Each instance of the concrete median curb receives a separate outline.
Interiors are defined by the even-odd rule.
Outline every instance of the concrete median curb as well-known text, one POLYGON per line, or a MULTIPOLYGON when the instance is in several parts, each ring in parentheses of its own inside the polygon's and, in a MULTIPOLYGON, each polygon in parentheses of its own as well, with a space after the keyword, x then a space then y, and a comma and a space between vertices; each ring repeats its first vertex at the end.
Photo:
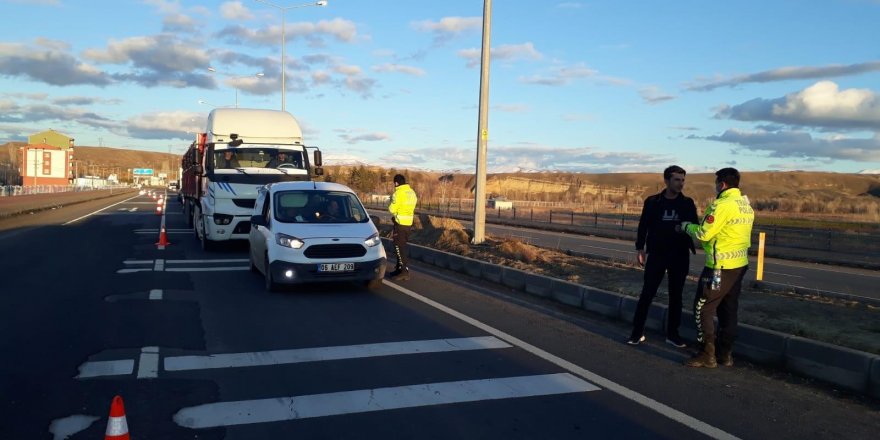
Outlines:
MULTIPOLYGON (((734 350, 735 359, 745 359, 759 364, 778 367, 859 393, 880 398, 880 356, 869 353, 795 336, 746 324, 740 324, 734 350)), ((637 298, 481 261, 409 243, 409 254, 412 258, 433 264, 438 262, 455 271, 498 284, 539 297, 551 298, 557 302, 615 319, 631 323, 637 302, 637 298)), ((668 311, 665 305, 651 304, 646 325, 647 330, 663 333, 668 311)), ((683 309, 681 335, 688 342, 696 342, 696 330, 693 324, 693 313, 683 309)))

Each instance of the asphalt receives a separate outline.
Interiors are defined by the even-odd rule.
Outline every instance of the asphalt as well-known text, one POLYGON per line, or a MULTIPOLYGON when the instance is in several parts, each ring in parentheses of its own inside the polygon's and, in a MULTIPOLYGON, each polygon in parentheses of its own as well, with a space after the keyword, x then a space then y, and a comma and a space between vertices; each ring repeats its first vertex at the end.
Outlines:
POLYGON ((629 329, 595 315, 573 311, 457 274, 414 264, 414 278, 402 285, 389 282, 374 292, 349 284, 303 286, 273 295, 264 291, 261 276, 247 272, 246 245, 233 243, 209 254, 201 251, 185 226, 178 206, 172 203, 167 217, 170 245, 161 251, 156 245, 159 221, 146 197, 122 197, 33 214, 26 225, 0 221, 0 255, 4 256, 3 294, 0 298, 1 349, 7 362, 0 364, 0 438, 50 438, 49 425, 76 415, 96 418, 69 438, 99 438, 105 430, 110 401, 116 393, 125 398, 128 424, 133 438, 540 438, 817 438, 874 438, 880 425, 877 403, 746 363, 729 369, 691 370, 680 366, 689 353, 653 341, 635 348, 622 343, 629 329), (463 338, 491 338, 507 345, 499 348, 366 356, 278 363, 283 356, 264 352, 440 340, 453 347, 463 338), (438 384, 470 382, 482 385, 536 376, 553 380, 531 385, 531 397, 491 397, 492 392, 518 390, 525 386, 482 388, 459 401, 436 403, 457 394, 438 384), (190 415, 204 404, 217 413, 237 401, 237 416, 283 414, 285 420, 257 421, 223 427, 196 428, 187 426, 209 419, 190 415), (266 365, 168 370, 169 359, 251 352, 246 358, 266 365), (88 363, 134 360, 130 373, 79 379, 88 363), (548 391, 569 375, 591 389, 563 393, 548 391), (158 368, 152 369, 147 354, 158 351, 158 368), (102 212, 64 224, 104 207, 102 212), (284 408, 255 404, 281 402, 284 408))

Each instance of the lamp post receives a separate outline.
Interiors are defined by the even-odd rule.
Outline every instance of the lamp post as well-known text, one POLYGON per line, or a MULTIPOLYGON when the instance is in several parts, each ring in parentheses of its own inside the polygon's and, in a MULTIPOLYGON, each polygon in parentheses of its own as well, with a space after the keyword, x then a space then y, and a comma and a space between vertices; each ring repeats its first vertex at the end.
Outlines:
POLYGON ((275 8, 281 11, 281 79, 281 100, 282 98, 281 110, 285 112, 286 106, 286 67, 285 34, 285 14, 287 10, 313 6, 318 6, 323 7, 327 5, 327 0, 320 0, 315 2, 288 6, 280 6, 269 2, 265 0, 255 0, 259 2, 275 8))
POLYGON ((490 44, 491 16, 491 0, 484 0, 483 19, 481 65, 478 124, 475 182, 474 234, 472 244, 482 244, 485 240, 485 222, 487 145, 488 139, 488 111, 490 44))
POLYGON ((223 72, 221 72, 216 69, 212 67, 208 67, 207 70, 213 73, 217 73, 231 78, 233 81, 233 85, 235 92, 235 108, 238 108, 238 86, 235 80, 242 78, 248 78, 252 76, 259 77, 263 77, 264 73, 260 72, 252 75, 233 75, 223 72))

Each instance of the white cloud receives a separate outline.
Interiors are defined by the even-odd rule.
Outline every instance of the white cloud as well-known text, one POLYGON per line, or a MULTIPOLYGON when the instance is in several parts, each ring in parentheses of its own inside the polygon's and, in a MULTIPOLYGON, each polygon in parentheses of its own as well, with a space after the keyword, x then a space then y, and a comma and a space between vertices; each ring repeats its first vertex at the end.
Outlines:
POLYGON ((426 74, 425 70, 416 67, 398 64, 388 63, 377 65, 372 67, 372 70, 376 72, 395 72, 415 76, 423 76, 426 74))
POLYGON ((163 19, 163 31, 168 32, 182 32, 195 33, 197 30, 196 22, 189 16, 177 13, 175 13, 166 15, 163 19))
POLYGON ((143 114, 128 119, 124 128, 129 136, 141 139, 179 139, 188 140, 192 137, 191 133, 197 132, 203 128, 204 113, 178 111, 160 112, 143 114))
POLYGON ((739 105, 722 107, 715 117, 747 121, 765 121, 793 125, 842 129, 869 129, 880 130, 880 97, 872 91, 865 89, 852 89, 840 90, 836 83, 829 81, 820 81, 804 90, 771 100, 757 98, 739 105))
POLYGON ((210 64, 211 59, 203 49, 193 44, 187 43, 169 35, 158 35, 127 38, 121 41, 112 40, 105 49, 89 49, 84 52, 82 56, 97 62, 122 65, 129 64, 136 68, 124 73, 114 74, 113 79, 135 82, 147 87, 162 85, 179 88, 188 87, 215 88, 215 82, 203 69, 210 64))
POLYGON ((661 91, 658 87, 654 86, 651 86, 640 89, 639 93, 645 103, 650 104, 656 104, 664 102, 675 99, 674 95, 667 94, 661 91))
POLYGON ((848 138, 837 135, 833 135, 823 138, 814 137, 808 133, 800 131, 778 131, 760 130, 749 131, 730 129, 720 135, 705 137, 690 136, 694 139, 705 139, 734 144, 753 151, 768 152, 771 157, 794 158, 822 158, 848 160, 866 162, 875 162, 880 161, 880 134, 875 134, 873 138, 848 138))
POLYGON ((229 1, 223 3, 220 7, 221 15, 225 18, 231 20, 252 20, 254 17, 253 13, 240 1, 229 1))
MULTIPOLYGON (((493 61, 500 61, 539 60, 543 58, 543 55, 535 49, 533 43, 528 42, 515 45, 501 45, 490 50, 490 56, 493 61)), ((474 67, 480 65, 481 49, 471 48, 458 51, 458 56, 467 59, 467 67, 474 67)))
MULTIPOLYGON (((341 42, 351 42, 357 39, 357 27, 353 22, 339 18, 331 20, 323 20, 316 23, 304 22, 289 24, 285 28, 285 37, 288 43, 297 39, 307 40, 312 47, 320 47, 324 45, 323 37, 329 37, 341 42)), ((281 36, 281 25, 276 25, 263 29, 259 29, 238 25, 230 25, 214 34, 228 43, 264 46, 278 46, 281 36)))
POLYGON ((751 74, 737 76, 730 78, 719 77, 711 79, 699 79, 685 86, 687 90, 696 91, 708 91, 722 87, 733 87, 747 83, 762 83, 798 79, 825 79, 833 77, 846 76, 871 72, 880 71, 880 61, 871 61, 863 63, 844 65, 837 64, 817 67, 801 66, 784 67, 751 74))
POLYGON ((53 49, 44 50, 37 47, 16 43, 0 43, 0 74, 10 76, 18 76, 52 85, 61 86, 84 84, 102 86, 112 84, 112 79, 105 73, 93 66, 82 62, 64 51, 53 49))
POLYGON ((362 70, 359 66, 351 65, 339 65, 334 67, 334 71, 340 74, 347 76, 354 76, 362 74, 362 70))
POLYGON ((443 42, 463 33, 476 30, 482 28, 482 21, 481 17, 444 17, 438 22, 427 20, 412 23, 412 27, 417 30, 423 32, 429 32, 434 34, 435 43, 443 42))
POLYGON ((354 133, 344 131, 338 135, 342 139, 351 144, 356 144, 362 142, 372 142, 388 140, 391 138, 387 133, 378 132, 354 134, 361 130, 354 130, 354 133))
POLYGON ((557 68, 548 75, 536 75, 529 77, 520 77, 519 81, 523 83, 552 86, 561 86, 570 84, 573 80, 577 79, 595 77, 598 72, 581 64, 573 66, 557 68))

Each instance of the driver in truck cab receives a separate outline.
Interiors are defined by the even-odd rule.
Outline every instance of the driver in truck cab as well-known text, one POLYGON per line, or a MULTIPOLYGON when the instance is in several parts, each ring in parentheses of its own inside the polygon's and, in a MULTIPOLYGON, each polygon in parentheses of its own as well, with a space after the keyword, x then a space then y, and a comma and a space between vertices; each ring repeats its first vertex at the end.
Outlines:
POLYGON ((299 155, 294 154, 284 151, 279 151, 276 156, 269 161, 265 167, 268 168, 276 168, 282 165, 287 164, 291 165, 296 168, 302 168, 300 159, 299 155))

